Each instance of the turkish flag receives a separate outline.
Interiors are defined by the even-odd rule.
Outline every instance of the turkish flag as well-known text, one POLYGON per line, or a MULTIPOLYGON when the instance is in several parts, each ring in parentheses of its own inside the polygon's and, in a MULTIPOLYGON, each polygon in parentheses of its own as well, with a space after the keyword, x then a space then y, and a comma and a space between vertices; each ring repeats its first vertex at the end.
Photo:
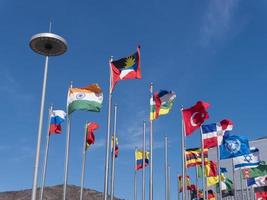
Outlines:
POLYGON ((201 101, 198 101, 195 105, 189 108, 185 109, 182 110, 183 117, 185 128, 185 135, 187 136, 192 134, 195 130, 199 128, 204 121, 209 118, 209 117, 207 110, 208 106, 209 108, 209 103, 201 101))

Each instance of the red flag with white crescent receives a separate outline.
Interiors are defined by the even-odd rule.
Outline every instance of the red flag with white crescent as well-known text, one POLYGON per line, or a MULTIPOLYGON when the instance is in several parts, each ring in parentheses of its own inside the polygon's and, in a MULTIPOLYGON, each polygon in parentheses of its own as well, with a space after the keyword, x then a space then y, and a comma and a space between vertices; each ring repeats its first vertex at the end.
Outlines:
POLYGON ((202 101, 198 101, 195 105, 189 108, 185 109, 182 110, 183 117, 185 128, 185 135, 187 136, 192 134, 195 130, 199 128, 204 121, 209 118, 209 116, 207 110, 209 106, 209 103, 202 101))

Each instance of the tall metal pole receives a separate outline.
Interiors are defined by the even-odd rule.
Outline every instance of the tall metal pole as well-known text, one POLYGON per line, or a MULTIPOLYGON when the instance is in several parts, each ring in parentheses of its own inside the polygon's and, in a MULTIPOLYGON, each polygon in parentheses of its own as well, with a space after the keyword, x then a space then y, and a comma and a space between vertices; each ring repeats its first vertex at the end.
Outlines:
POLYGON ((234 200, 236 197, 236 188, 235 177, 235 173, 233 159, 232 160, 232 166, 233 180, 233 192, 234 200))
MULTIPOLYGON (((153 200, 153 120, 150 120, 150 173, 149 190, 149 200, 153 200)), ((150 86, 150 98, 153 99, 153 83, 151 83, 150 86)))
POLYGON ((48 121, 47 133, 46 140, 45 151, 44 160, 43 169, 42 178, 42 182, 40 194, 40 200, 43 200, 43 195, 45 183, 46 176, 47 164, 48 151, 49 147, 50 136, 49 132, 50 128, 50 123, 51 123, 50 121, 52 113, 53 107, 51 104, 49 111, 48 117, 48 121))
MULTIPOLYGON (((137 200, 137 168, 136 163, 136 159, 134 156, 134 200, 137 200)), ((135 153, 136 155, 137 148, 136 146, 135 149, 135 153)))
POLYGON ((250 199, 249 190, 247 183, 247 180, 245 180, 246 190, 246 194, 247 198, 245 199, 249 200, 250 199))
POLYGON ((202 177, 203 193, 203 199, 206 200, 207 198, 206 184, 205 173, 205 165, 204 150, 203 135, 202 127, 200 127, 201 135, 201 153, 202 169, 202 177))
POLYGON ((111 63, 113 59, 111 56, 109 63, 110 67, 110 74, 109 89, 109 93, 108 110, 107 128, 106 143, 106 147, 105 164, 105 170, 104 187, 104 200, 107 200, 108 196, 108 188, 109 166, 109 160, 110 142, 110 130, 111 116, 111 112, 112 94, 112 88, 111 83, 112 85, 111 67, 111 63))
MULTIPOLYGON (((195 170, 196 178, 195 176, 196 180, 196 193, 198 190, 198 170, 197 166, 195 166, 195 170)), ((198 194, 196 198, 198 199, 196 200, 199 200, 198 194)))
POLYGON ((241 168, 239 171, 240 179, 241 193, 242 200, 244 200, 244 193, 243 182, 241 168))
POLYGON ((183 115, 183 107, 182 107, 180 112, 181 112, 182 121, 182 125, 181 142, 181 147, 182 163, 182 200, 186 200, 185 187, 186 187, 185 178, 185 136, 184 138, 185 132, 184 120, 183 115))
MULTIPOLYGON (((67 185, 68 179, 68 174, 69 158, 69 154, 70 138, 71 122, 71 117, 68 113, 67 116, 67 125, 66 138, 66 142, 65 159, 64 173, 64 177, 63 194, 63 200, 66 200, 67 185)), ((70 87, 71 89, 72 87, 72 81, 70 87)), ((67 114, 68 112, 68 107, 67 109, 67 114)))
POLYGON ((165 151, 165 200, 168 200, 168 145, 167 147, 168 143, 168 139, 166 135, 164 139, 164 142, 165 146, 164 144, 165 149, 164 147, 165 151))
POLYGON ((170 182, 170 178, 171 168, 172 167, 168 166, 168 195, 167 200, 168 200, 172 199, 170 197, 171 192, 170 194, 170 184, 171 186, 170 182))
POLYGON ((221 177, 220 162, 220 155, 219 146, 217 146, 217 167, 219 179, 219 198, 217 199, 222 199, 223 198, 222 195, 222 189, 221 191, 222 186, 221 177))
POLYGON ((114 108, 114 123, 113 138, 112 145, 113 143, 112 158, 112 163, 111 180, 111 200, 113 200, 114 196, 114 185, 115 169, 115 152, 116 140, 117 124, 117 105, 115 105, 114 108))
POLYGON ((146 123, 144 120, 143 125, 143 163, 142 178, 142 200, 145 200, 145 167, 146 151, 146 123))
POLYGON ((84 184, 85 171, 86 157, 86 141, 87 137, 86 139, 87 135, 87 122, 86 120, 84 131, 83 149, 82 152, 83 157, 82 160, 82 169, 81 180, 80 195, 80 200, 83 200, 83 196, 84 184))
POLYGON ((41 137, 42 131, 43 119, 44 101, 45 103, 46 87, 47 78, 48 66, 48 56, 46 56, 45 61, 44 75, 43 80, 42 93, 40 110, 39 123, 38 129, 38 133, 36 149, 36 155, 34 169, 34 174, 32 192, 32 200, 36 200, 36 196, 38 183, 38 172, 40 156, 41 137))
POLYGON ((178 182, 178 188, 177 186, 178 193, 178 200, 180 200, 180 189, 181 185, 179 183, 179 174, 177 174, 178 182))

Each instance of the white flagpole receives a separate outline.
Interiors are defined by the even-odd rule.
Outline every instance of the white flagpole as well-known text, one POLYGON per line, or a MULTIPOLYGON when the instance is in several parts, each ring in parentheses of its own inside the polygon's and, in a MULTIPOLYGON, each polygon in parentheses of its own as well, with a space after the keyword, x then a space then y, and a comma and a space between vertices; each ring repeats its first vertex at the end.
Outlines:
POLYGON ((206 200, 207 198, 206 184, 205 173, 205 163, 204 154, 204 150, 203 135, 202 126, 200 127, 201 135, 201 153, 202 169, 202 177, 203 193, 203 199, 206 200))
POLYGON ((219 199, 222 199, 222 191, 221 190, 222 186, 221 177, 220 162, 220 153, 219 146, 217 146, 217 167, 219 179, 219 199))
POLYGON ((241 190, 241 194, 242 200, 244 200, 244 194, 243 181, 241 172, 241 168, 239 171, 240 172, 239 176, 240 174, 240 182, 241 190))
POLYGON ((110 69, 110 74, 109 89, 109 93, 108 110, 107 128, 106 144, 106 148, 105 163, 105 171, 104 188, 104 200, 107 200, 108 196, 108 186, 109 168, 109 160, 110 142, 110 130, 111 116, 111 112, 112 94, 112 88, 111 83, 112 85, 111 67, 111 63, 113 59, 111 56, 109 63, 110 69))
POLYGON ((170 194, 171 194, 170 191, 170 184, 171 186, 170 178, 171 174, 170 176, 171 171, 171 167, 169 165, 168 168, 168 200, 170 200, 171 199, 170 194))
MULTIPOLYGON (((69 157, 69 152, 70 138, 71 122, 71 117, 68 112, 68 107, 67 110, 67 126, 66 139, 66 143, 65 160, 64 177, 63 194, 63 200, 66 200, 67 185, 68 177, 68 173, 69 157)), ((72 81, 70 87, 71 89, 72 87, 72 81)))
POLYGON ((45 151, 44 160, 43 169, 42 178, 42 182, 40 194, 40 200, 43 200, 43 195, 45 183, 46 176, 47 164, 48 151, 49 147, 50 136, 49 132, 50 128, 50 125, 51 121, 50 123, 53 107, 51 104, 49 111, 48 117, 48 121, 47 133, 46 140, 45 151))
POLYGON ((249 195, 250 197, 249 192, 247 182, 246 178, 245 180, 246 190, 246 194, 247 198, 245 199, 249 200, 249 195))
POLYGON ((181 112, 182 121, 182 125, 181 142, 181 147, 182 163, 182 200, 186 200, 186 196, 185 189, 186 185, 185 180, 185 164, 186 166, 185 159, 185 135, 184 137, 185 133, 185 128, 183 114, 183 107, 182 107, 180 112, 181 112))
POLYGON ((235 172, 234 168, 233 159, 232 160, 232 166, 233 180, 233 192, 234 200, 236 197, 236 189, 235 176, 235 172))
POLYGON ((143 125, 143 163, 142 178, 142 200, 145 200, 145 167, 146 151, 146 123, 144 120, 143 125))
POLYGON ((179 174, 177 174, 178 182, 178 188, 177 186, 178 193, 178 200, 180 200, 180 189, 181 185, 179 183, 179 174))
POLYGON ((82 168, 81 181, 80 196, 80 200, 83 200, 83 196, 84 184, 85 168, 86 160, 86 141, 87 137, 86 139, 87 133, 87 120, 85 124, 84 135, 83 148, 82 153, 83 157, 82 162, 82 168))
MULTIPOLYGON (((150 174, 149 191, 149 200, 153 200, 153 120, 150 120, 150 174)), ((150 98, 153 98, 153 83, 151 83, 150 86, 150 98)))
MULTIPOLYGON (((134 155, 134 200, 137 200, 137 168, 136 170, 137 167, 136 163, 136 159, 134 155)), ((136 146, 135 148, 135 153, 133 154, 136 154, 137 148, 136 146)))
POLYGON ((168 139, 166 135, 165 137, 164 143, 165 145, 164 144, 165 148, 165 200, 168 200, 168 145, 167 147, 168 143, 168 139))
MULTIPOLYGON (((196 173, 195 171, 196 175, 196 193, 198 190, 198 169, 196 165, 195 168, 196 173)), ((199 200, 198 194, 197 196, 197 200, 199 200)))
POLYGON ((113 200, 114 196, 114 185, 115 169, 115 154, 116 140, 117 124, 117 105, 115 105, 114 108, 114 123, 113 138, 112 142, 113 146, 112 153, 112 162, 111 179, 111 200, 113 200))
POLYGON ((38 173, 40 157, 41 139, 42 132, 43 118, 44 102, 45 104, 46 88, 47 77, 48 67, 48 57, 47 55, 45 61, 44 76, 43 80, 42 93, 41 102, 39 119, 38 132, 37 142, 36 149, 36 155, 34 169, 34 174, 32 192, 32 196, 31 200, 36 200, 36 196, 38 184, 38 173))

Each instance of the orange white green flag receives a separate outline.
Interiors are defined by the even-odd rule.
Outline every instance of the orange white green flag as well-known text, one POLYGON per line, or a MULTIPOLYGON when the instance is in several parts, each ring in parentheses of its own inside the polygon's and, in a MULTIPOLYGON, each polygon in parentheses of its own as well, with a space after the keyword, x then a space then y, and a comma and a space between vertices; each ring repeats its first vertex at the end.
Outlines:
POLYGON ((97 84, 92 84, 82 88, 69 88, 67 102, 68 114, 70 114, 75 111, 78 110, 88 111, 99 112, 102 106, 103 98, 103 94, 101 89, 99 85, 97 84))

